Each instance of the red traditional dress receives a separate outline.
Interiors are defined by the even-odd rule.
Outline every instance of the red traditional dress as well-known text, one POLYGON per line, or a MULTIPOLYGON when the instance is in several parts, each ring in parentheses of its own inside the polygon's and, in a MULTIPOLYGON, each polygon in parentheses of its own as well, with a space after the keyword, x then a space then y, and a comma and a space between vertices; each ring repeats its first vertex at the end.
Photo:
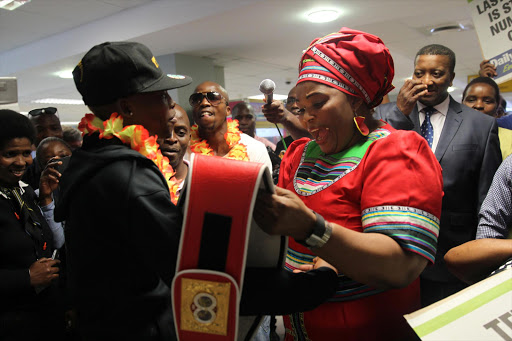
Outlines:
MULTIPOLYGON (((303 139, 295 141, 290 147, 281 163, 279 186, 296 192, 306 205, 323 216, 326 220, 362 233, 382 233, 394 239, 405 250, 419 254, 434 263, 441 210, 442 184, 441 168, 425 140, 415 132, 395 130, 386 124, 349 149, 333 155, 324 155, 314 141, 303 139)), ((405 288, 383 291, 355 281, 342 274, 343 269, 339 269, 339 288, 336 295, 316 309, 306 312, 285 316, 286 340, 363 340, 408 340, 414 333, 402 316, 420 308, 419 279, 405 288)), ((286 268, 291 271, 302 264, 311 264, 314 256, 310 250, 290 238, 286 264, 286 268)))

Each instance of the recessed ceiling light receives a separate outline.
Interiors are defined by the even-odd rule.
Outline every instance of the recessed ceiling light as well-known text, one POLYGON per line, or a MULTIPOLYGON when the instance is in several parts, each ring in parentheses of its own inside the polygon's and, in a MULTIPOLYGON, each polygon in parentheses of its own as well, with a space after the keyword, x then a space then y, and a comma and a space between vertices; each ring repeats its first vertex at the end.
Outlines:
POLYGON ((8 10, 13 10, 31 1, 32 0, 0 0, 0 8, 8 10))
POLYGON ((455 23, 457 24, 451 24, 439 26, 435 27, 430 29, 430 33, 433 34, 435 34, 448 31, 462 31, 467 30, 467 27, 460 23, 455 23))
POLYGON ((66 79, 72 79, 73 77, 72 70, 65 70, 57 72, 54 74, 61 78, 66 79))
POLYGON ((335 20, 339 17, 340 13, 336 10, 330 9, 322 9, 320 10, 314 10, 308 13, 307 16, 308 21, 315 23, 321 23, 330 22, 335 20))
POLYGON ((456 87, 451 86, 447 89, 447 93, 448 91, 449 93, 455 91, 456 89, 456 87))

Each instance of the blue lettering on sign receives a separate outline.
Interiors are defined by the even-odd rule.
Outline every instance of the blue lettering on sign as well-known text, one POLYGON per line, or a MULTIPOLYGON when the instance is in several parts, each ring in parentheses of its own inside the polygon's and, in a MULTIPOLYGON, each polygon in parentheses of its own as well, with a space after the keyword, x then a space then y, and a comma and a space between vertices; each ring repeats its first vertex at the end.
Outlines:
POLYGON ((512 73, 512 49, 509 50, 489 59, 489 62, 493 64, 496 68, 496 71, 498 75, 494 78, 500 78, 509 74, 512 73))

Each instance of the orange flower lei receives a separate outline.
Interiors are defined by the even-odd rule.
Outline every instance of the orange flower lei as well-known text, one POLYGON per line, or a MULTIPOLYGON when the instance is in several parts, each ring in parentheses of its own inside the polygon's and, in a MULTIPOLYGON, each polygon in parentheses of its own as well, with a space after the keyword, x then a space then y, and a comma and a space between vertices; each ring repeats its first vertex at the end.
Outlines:
MULTIPOLYGON (((240 160, 245 161, 250 161, 247 153, 247 148, 244 144, 240 143, 241 137, 241 133, 238 128, 238 120, 227 119, 227 123, 228 129, 224 136, 225 139, 230 149, 226 157, 230 159, 240 160)), ((192 133, 190 148, 192 152, 204 155, 209 155, 211 156, 215 154, 212 149, 209 145, 206 140, 202 140, 199 136, 197 123, 191 127, 191 135, 192 133)))
POLYGON ((123 143, 128 145, 133 149, 154 162, 162 173, 167 181, 171 196, 171 201, 176 204, 180 195, 176 194, 180 184, 183 180, 179 180, 174 177, 175 173, 167 157, 163 156, 157 143, 157 136, 149 136, 149 132, 141 125, 132 125, 123 127, 123 118, 117 113, 113 113, 108 120, 103 121, 98 117, 92 114, 86 114, 79 123, 78 128, 85 137, 86 134, 90 135, 96 132, 100 132, 99 139, 110 139, 115 136, 120 139, 123 143))

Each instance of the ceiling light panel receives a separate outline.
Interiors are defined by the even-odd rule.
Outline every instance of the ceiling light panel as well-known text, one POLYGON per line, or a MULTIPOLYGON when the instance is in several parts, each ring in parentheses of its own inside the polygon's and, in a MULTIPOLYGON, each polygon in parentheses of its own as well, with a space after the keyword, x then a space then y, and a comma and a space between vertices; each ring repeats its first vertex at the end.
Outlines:
POLYGON ((316 9, 312 11, 311 11, 307 14, 307 18, 309 22, 316 23, 323 23, 330 22, 335 20, 339 17, 340 13, 339 11, 332 9, 316 9))

